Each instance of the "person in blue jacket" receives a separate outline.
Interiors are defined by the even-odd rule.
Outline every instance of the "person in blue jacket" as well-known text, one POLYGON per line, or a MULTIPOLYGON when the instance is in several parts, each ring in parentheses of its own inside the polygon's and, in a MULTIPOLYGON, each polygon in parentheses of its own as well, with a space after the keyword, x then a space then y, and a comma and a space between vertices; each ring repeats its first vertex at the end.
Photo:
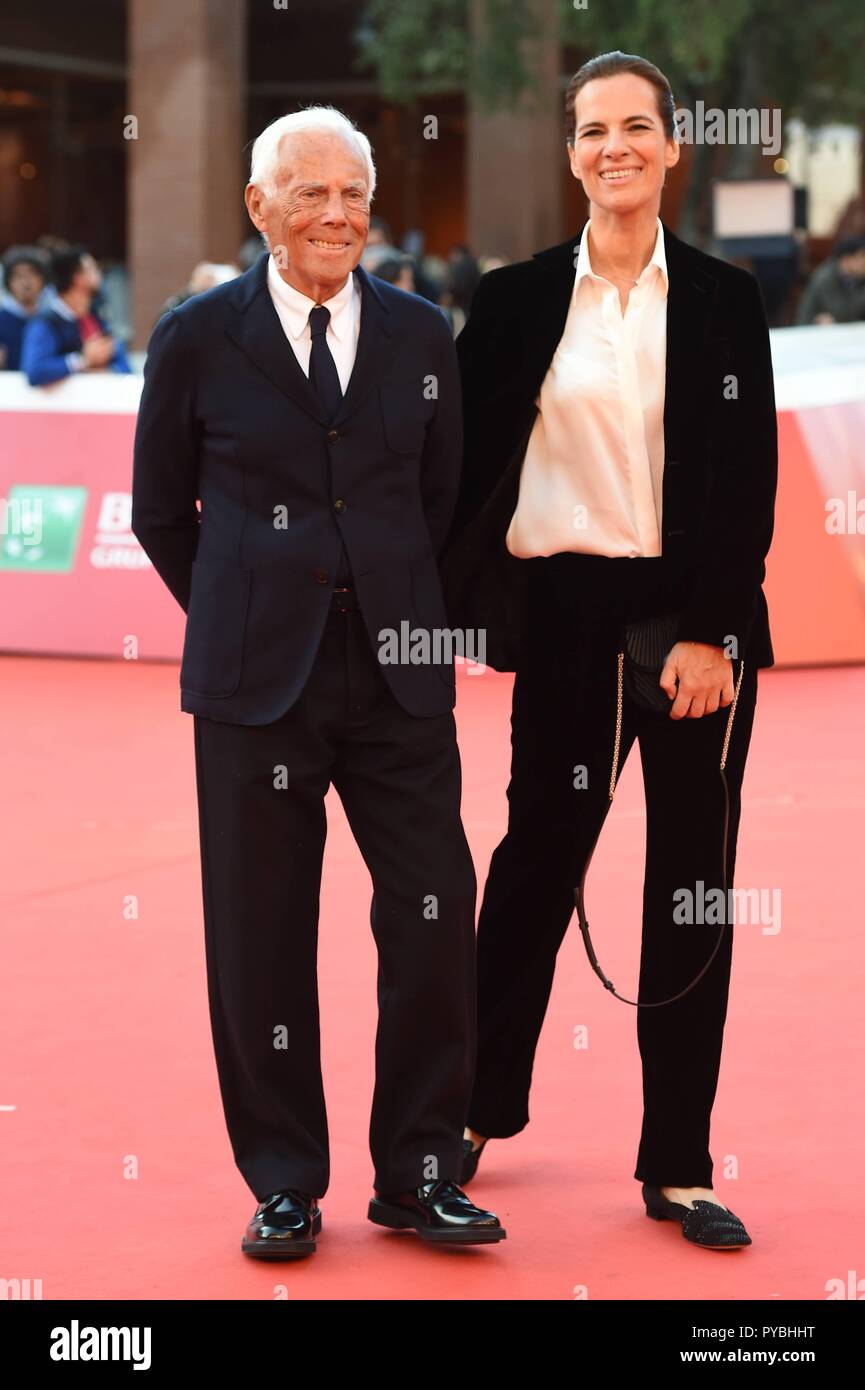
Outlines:
POLYGON ((9 249, 3 259, 3 279, 5 288, 0 297, 0 370, 19 371, 22 341, 26 325, 38 311, 47 276, 47 258, 36 247, 18 246, 9 249))
POLYGON ((102 316, 94 311, 93 304, 101 284, 101 273, 95 259, 82 247, 73 247, 56 254, 52 261, 52 292, 44 307, 26 327, 22 346, 21 367, 31 385, 47 385, 79 372, 105 369, 129 374, 131 370, 123 344, 111 334, 102 316))

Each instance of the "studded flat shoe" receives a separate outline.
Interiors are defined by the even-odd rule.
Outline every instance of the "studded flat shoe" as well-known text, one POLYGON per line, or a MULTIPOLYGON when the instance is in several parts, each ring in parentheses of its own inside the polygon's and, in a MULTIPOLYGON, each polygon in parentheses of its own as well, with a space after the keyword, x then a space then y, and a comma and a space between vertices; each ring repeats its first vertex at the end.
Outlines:
POLYGON ((477 1148, 473 1147, 472 1140, 463 1138, 463 1155, 460 1182, 464 1185, 475 1176, 483 1149, 488 1141, 484 1139, 477 1148))
POLYGON ((670 1220, 678 1221, 681 1225, 684 1238, 694 1244, 711 1249, 732 1249, 751 1245, 752 1241, 740 1219, 731 1211, 717 1204, 701 1199, 696 1199, 692 1208, 671 1201, 664 1196, 659 1187, 643 1184, 642 1191, 648 1217, 657 1221, 670 1220))

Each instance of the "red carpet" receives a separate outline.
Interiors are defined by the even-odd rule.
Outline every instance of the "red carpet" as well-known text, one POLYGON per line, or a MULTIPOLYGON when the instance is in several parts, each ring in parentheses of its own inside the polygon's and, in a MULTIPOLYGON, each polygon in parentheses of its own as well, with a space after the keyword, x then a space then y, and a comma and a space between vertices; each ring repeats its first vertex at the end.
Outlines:
MULTIPOLYGON (((861 897, 865 668, 765 673, 745 787, 737 883, 782 889, 782 927, 774 936, 746 923, 737 928, 731 1001, 712 1139, 717 1192, 745 1221, 755 1242, 749 1250, 722 1254, 689 1247, 676 1226, 647 1221, 633 1174, 640 1119, 640 1074, 633 1011, 610 998, 590 972, 575 925, 566 941, 538 1055, 529 1126, 520 1136, 488 1145, 471 1196, 501 1216, 509 1238, 497 1248, 445 1252, 424 1247, 414 1235, 385 1233, 365 1220, 372 1175, 367 1143, 375 1019, 375 960, 368 918, 369 879, 333 797, 323 893, 320 963, 324 1069, 332 1147, 332 1176, 317 1255, 291 1265, 254 1263, 239 1254, 240 1236, 256 1202, 235 1168, 223 1125, 207 1012, 191 721, 178 710, 177 666, 7 658, 1 661, 4 734, 3 1035, 0 1109, 0 1278, 42 1279, 42 1298, 272 1299, 283 1285, 289 1298, 571 1300, 585 1288, 589 1299, 825 1299, 827 1280, 863 1276, 861 1090, 863 994, 861 897), (574 1050, 574 1029, 588 1026, 589 1049, 574 1050)), ((592 867, 590 913, 601 961, 623 994, 636 987, 643 839, 639 759, 633 753, 592 867)), ((464 771, 464 816, 481 883, 504 824, 511 678, 488 673, 460 679, 458 715, 464 771)))

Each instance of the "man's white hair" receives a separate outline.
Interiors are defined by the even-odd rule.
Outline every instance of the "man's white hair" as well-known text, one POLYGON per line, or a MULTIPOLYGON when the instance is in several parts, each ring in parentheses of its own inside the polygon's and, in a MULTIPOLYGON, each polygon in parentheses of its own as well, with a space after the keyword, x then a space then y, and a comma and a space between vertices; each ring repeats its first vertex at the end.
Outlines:
POLYGON ((369 140, 344 113, 331 106, 312 106, 276 119, 259 134, 253 145, 251 155, 250 181, 267 193, 273 190, 279 165, 279 145, 284 136, 307 131, 320 131, 338 134, 357 147, 367 166, 370 200, 374 192, 376 181, 376 173, 369 140))

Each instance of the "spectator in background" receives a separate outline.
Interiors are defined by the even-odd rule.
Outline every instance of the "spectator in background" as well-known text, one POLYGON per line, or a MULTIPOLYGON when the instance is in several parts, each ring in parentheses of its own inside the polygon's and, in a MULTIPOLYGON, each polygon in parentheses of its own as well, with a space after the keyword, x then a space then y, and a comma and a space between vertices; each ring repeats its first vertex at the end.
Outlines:
POLYGON ((455 334, 459 333, 465 325, 472 300, 481 276, 478 262, 466 246, 456 245, 449 250, 445 271, 443 288, 439 305, 447 310, 451 319, 455 334))
POLYGON ((834 239, 836 243, 847 238, 865 236, 865 197, 858 193, 850 199, 837 221, 835 226, 834 239))
POLYGON ((163 308, 162 313, 177 307, 191 298, 208 290, 237 278, 241 272, 238 266, 232 263, 215 263, 203 261, 194 268, 186 288, 168 299, 163 308))
POLYGON ((803 293, 796 314, 796 325, 843 323, 865 321, 865 235, 844 238, 836 244, 829 258, 814 271, 803 293))
MULTIPOLYGON (((62 253, 83 249, 63 238, 52 233, 46 233, 37 238, 36 247, 45 254, 50 273, 56 257, 62 253)), ((100 264, 100 283, 91 304, 91 310, 105 319, 106 326, 110 330, 114 321, 109 318, 110 307, 107 301, 105 289, 105 275, 100 264)), ((46 307, 45 299, 52 300, 55 290, 50 284, 46 289, 40 308, 46 307)))
POLYGON ((478 266, 482 276, 492 269, 497 269, 511 263, 508 259, 494 254, 479 257, 478 262, 478 266))
POLYGON ((432 303, 438 304, 440 297, 440 289, 434 278, 429 274, 426 268, 426 258, 409 257, 412 261, 415 292, 432 303))
POLYGON ((402 239, 402 253, 411 259, 413 268, 414 292, 432 303, 438 304, 441 290, 441 281, 429 273, 428 258, 424 255, 425 239, 424 233, 418 228, 407 230, 402 239))
POLYGON ((237 260, 241 272, 251 268, 267 248, 263 239, 260 235, 256 234, 247 238, 243 243, 238 253, 237 260))
POLYGON ((361 264, 368 273, 377 274, 376 268, 382 261, 400 255, 392 241, 392 235, 390 226, 384 219, 372 215, 369 220, 369 227, 367 243, 361 258, 361 264))
POLYGON ((380 261, 373 273, 376 277, 410 293, 416 293, 414 266, 412 259, 408 256, 397 253, 380 261))
POLYGON ((477 260, 466 245, 455 245, 449 250, 448 257, 445 288, 455 306, 467 315, 475 292, 482 276, 477 260))
POLYGON ((20 246, 11 248, 3 258, 4 291, 0 297, 0 370, 18 371, 20 367, 22 341, 27 324, 37 311, 47 278, 47 258, 35 247, 20 246))
POLYGON ((93 304, 101 285, 101 273, 95 259, 82 247, 73 247, 55 253, 51 274, 53 292, 43 308, 32 318, 25 331, 22 348, 21 367, 31 385, 47 385, 79 372, 106 369, 121 373, 132 372, 123 344, 112 336, 100 314, 94 311, 93 304))
POLYGON ((410 293, 416 294, 435 304, 447 321, 453 335, 455 331, 454 319, 451 310, 437 303, 435 299, 423 291, 419 282, 429 283, 419 270, 412 255, 396 252, 379 263, 373 273, 376 277, 410 293))

